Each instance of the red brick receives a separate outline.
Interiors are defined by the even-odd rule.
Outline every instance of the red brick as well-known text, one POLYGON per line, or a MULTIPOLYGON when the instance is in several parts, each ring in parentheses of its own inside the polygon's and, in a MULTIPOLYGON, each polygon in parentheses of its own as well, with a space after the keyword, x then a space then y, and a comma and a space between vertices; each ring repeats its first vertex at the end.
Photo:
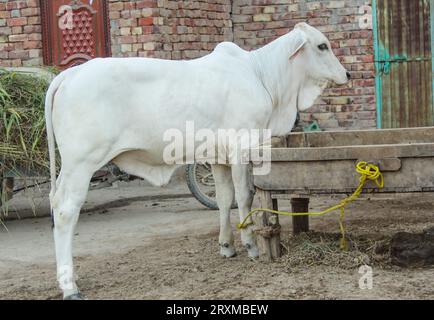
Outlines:
POLYGON ((132 2, 125 2, 124 6, 124 10, 128 10, 130 11, 135 9, 136 7, 136 2, 134 1, 132 2))
POLYGON ((28 59, 29 57, 29 52, 25 50, 14 50, 9 52, 9 59, 28 59))
POLYGON ((28 35, 24 34, 21 34, 17 35, 10 35, 9 37, 9 41, 12 42, 16 42, 27 41, 28 39, 28 35))
POLYGON ((24 44, 24 49, 41 49, 42 47, 42 42, 40 41, 25 41, 24 44))
POLYGON ((15 26, 11 28, 12 32, 12 34, 22 34, 23 32, 23 27, 21 26, 15 26))
POLYGON ((116 39, 118 39, 118 43, 123 44, 132 44, 137 42, 137 37, 135 36, 120 36, 116 39))
POLYGON ((112 3, 112 1, 109 5, 109 10, 112 11, 122 11, 124 7, 124 3, 122 2, 116 2, 112 3))
POLYGON ((3 19, 10 18, 11 14, 10 15, 10 11, 0 11, 0 19, 3 19))
POLYGON ((23 32, 28 34, 33 33, 41 33, 41 26, 39 25, 27 25, 23 27, 23 32))
POLYGON ((27 5, 26 1, 8 1, 6 6, 8 10, 17 9, 21 9, 26 7, 27 5))
POLYGON ((31 8, 27 8, 21 9, 21 16, 25 17, 32 16, 36 16, 40 14, 40 9, 38 8, 33 7, 31 8))
POLYGON ((31 25, 40 24, 41 22, 40 17, 38 16, 34 17, 28 17, 28 24, 31 25))
POLYGON ((136 1, 136 8, 139 9, 148 8, 152 8, 157 6, 157 1, 155 0, 139 0, 141 1, 136 1))
POLYGON ((39 0, 28 0, 26 1, 27 7, 39 7, 39 0))
POLYGON ((7 21, 7 25, 10 26, 23 26, 27 24, 27 18, 25 17, 21 17, 19 18, 12 18, 7 21))
POLYGON ((142 28, 143 32, 141 33, 146 34, 150 34, 154 33, 154 27, 152 26, 143 26, 142 28))
POLYGON ((143 17, 145 18, 140 18, 138 22, 139 25, 142 26, 150 26, 154 24, 154 18, 152 17, 143 17))

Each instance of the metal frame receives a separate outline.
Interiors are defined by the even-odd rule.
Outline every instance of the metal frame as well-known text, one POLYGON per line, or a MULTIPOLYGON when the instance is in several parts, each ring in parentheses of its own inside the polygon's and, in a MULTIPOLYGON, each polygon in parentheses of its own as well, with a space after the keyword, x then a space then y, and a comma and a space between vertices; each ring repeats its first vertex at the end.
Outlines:
MULTIPOLYGON (((375 78, 376 87, 377 123, 377 128, 380 129, 382 128, 382 112, 383 108, 382 97, 382 82, 381 73, 382 71, 380 59, 380 52, 378 28, 378 17, 377 4, 379 0, 372 0, 373 20, 373 29, 375 64, 376 73, 375 78)), ((434 0, 430 0, 430 23, 431 45, 431 51, 434 51, 434 0)), ((431 56, 432 64, 432 93, 433 97, 432 106, 432 111, 434 115, 434 55, 432 52, 431 56)))

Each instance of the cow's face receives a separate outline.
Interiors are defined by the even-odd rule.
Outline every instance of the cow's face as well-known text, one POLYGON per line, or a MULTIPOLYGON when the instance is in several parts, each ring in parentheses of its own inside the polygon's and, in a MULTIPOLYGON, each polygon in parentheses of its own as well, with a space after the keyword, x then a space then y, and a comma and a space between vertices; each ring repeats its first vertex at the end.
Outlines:
POLYGON ((346 84, 350 78, 350 74, 342 65, 333 52, 329 40, 317 29, 305 23, 300 23, 296 25, 295 30, 299 33, 298 37, 301 38, 302 45, 298 47, 297 53, 290 58, 294 58, 297 57, 298 63, 310 78, 319 82, 331 81, 340 85, 346 84))

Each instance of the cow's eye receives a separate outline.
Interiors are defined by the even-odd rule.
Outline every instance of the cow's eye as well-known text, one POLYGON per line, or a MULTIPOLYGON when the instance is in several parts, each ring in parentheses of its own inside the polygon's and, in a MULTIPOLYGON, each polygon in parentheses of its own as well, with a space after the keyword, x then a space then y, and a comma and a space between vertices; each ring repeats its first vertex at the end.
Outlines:
POLYGON ((319 50, 324 51, 329 49, 327 44, 323 43, 325 44, 322 44, 318 46, 319 50))

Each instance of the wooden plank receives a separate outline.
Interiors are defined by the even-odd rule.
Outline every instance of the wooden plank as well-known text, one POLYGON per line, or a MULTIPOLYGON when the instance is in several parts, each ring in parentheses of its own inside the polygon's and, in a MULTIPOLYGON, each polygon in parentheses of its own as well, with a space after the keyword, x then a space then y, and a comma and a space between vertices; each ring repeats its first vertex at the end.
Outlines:
POLYGON ((326 132, 292 133, 287 136, 288 148, 313 147, 326 147, 347 146, 370 145, 399 144, 428 143, 434 142, 434 127, 424 127, 422 128, 405 128, 380 130, 376 129, 370 130, 327 131, 326 132))
POLYGON ((357 160, 357 162, 364 161, 374 164, 378 166, 381 172, 388 172, 399 171, 401 168, 402 164, 400 159, 398 158, 375 159, 370 159, 364 158, 366 159, 361 159, 357 160))
MULTIPOLYGON (((259 188, 265 190, 295 192, 308 195, 314 193, 351 193, 358 185, 360 176, 355 170, 356 161, 350 160, 341 160, 337 161, 286 162, 272 162, 270 174, 262 176, 254 176, 254 184, 259 188)), ((401 169, 397 171, 383 172, 385 187, 380 192, 407 192, 428 191, 434 189, 434 172, 433 170, 434 158, 403 158, 401 161, 401 169)), ((367 190, 378 190, 373 182, 369 181, 366 185, 367 190)))
MULTIPOLYGON (((283 200, 289 200, 294 197, 309 197, 312 195, 316 195, 343 194, 347 195, 352 193, 356 189, 352 188, 346 189, 298 189, 276 190, 272 191, 272 199, 283 200)), ((366 188, 363 190, 363 194, 367 194, 378 193, 383 194, 406 193, 434 192, 434 187, 425 187, 403 188, 395 187, 397 188, 388 188, 384 187, 379 193, 379 190, 374 188, 366 188)))
MULTIPOLYGON (((311 161, 334 160, 344 160, 351 159, 355 160, 360 159, 378 159, 378 160, 387 158, 434 157, 434 143, 416 143, 414 144, 408 144, 374 145, 352 146, 324 147, 312 148, 277 148, 271 149, 271 161, 274 162, 311 161)), ((252 161, 260 161, 261 157, 257 159, 253 158, 252 161)))

